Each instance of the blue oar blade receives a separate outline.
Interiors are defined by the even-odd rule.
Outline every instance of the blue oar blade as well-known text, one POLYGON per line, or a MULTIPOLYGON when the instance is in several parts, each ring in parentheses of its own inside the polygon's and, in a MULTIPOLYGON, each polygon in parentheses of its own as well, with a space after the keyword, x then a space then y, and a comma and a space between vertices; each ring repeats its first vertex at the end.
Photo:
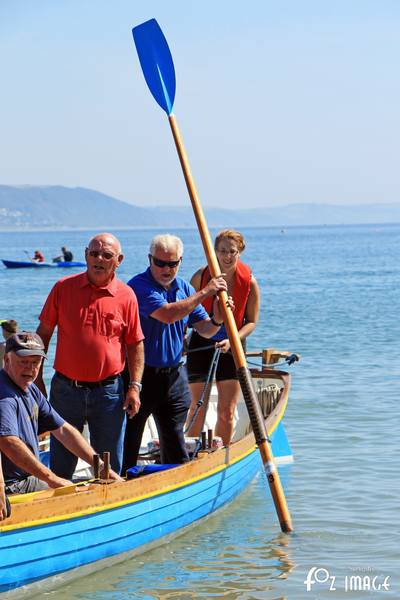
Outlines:
POLYGON ((132 32, 138 55, 142 70, 147 84, 155 100, 168 115, 172 113, 175 96, 176 83, 174 66, 171 53, 164 35, 156 20, 152 19, 133 28, 132 32))

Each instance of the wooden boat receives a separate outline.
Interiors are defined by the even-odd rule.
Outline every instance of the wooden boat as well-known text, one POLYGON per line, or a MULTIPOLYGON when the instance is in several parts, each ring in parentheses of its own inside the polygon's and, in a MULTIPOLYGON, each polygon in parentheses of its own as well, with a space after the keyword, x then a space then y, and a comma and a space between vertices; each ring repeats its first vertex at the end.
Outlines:
POLYGON ((1 259, 5 267, 13 269, 18 268, 35 268, 58 267, 62 268, 77 267, 82 267, 86 266, 85 263, 76 261, 50 262, 21 261, 1 259))
MULTIPOLYGON (((0 524, 0 590, 3 598, 18 597, 63 585, 68 581, 129 557, 166 542, 229 503, 244 489, 261 469, 262 464, 250 425, 243 399, 238 405, 233 443, 227 448, 205 449, 191 462, 164 471, 117 483, 98 482, 11 497, 12 512, 10 517, 0 524)), ((289 395, 290 376, 286 371, 262 367, 251 369, 254 384, 263 413, 277 463, 292 461, 292 455, 282 422, 289 395)), ((211 421, 215 399, 212 395, 210 402, 211 421)), ((267 352, 257 354, 265 359, 267 352)))

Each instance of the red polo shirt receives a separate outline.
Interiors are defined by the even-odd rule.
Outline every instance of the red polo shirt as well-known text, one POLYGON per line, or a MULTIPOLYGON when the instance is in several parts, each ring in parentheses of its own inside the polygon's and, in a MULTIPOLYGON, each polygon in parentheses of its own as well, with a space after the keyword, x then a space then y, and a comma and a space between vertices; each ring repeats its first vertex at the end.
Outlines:
POLYGON ((71 379, 87 381, 99 381, 122 371, 125 363, 125 346, 144 339, 140 324, 136 297, 132 289, 115 277, 106 287, 98 287, 89 283, 86 272, 60 279, 54 286, 47 299, 38 319, 45 325, 58 328, 56 352, 54 364, 55 369, 71 379))

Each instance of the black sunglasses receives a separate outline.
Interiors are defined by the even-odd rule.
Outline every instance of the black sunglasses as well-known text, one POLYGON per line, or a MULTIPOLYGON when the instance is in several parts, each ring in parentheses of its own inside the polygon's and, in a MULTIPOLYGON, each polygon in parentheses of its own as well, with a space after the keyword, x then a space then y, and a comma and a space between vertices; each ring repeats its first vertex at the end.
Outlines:
POLYGON ((182 258, 179 259, 175 261, 165 261, 157 258, 149 254, 149 259, 153 262, 156 267, 162 268, 167 266, 170 268, 176 268, 179 264, 181 262, 182 258))

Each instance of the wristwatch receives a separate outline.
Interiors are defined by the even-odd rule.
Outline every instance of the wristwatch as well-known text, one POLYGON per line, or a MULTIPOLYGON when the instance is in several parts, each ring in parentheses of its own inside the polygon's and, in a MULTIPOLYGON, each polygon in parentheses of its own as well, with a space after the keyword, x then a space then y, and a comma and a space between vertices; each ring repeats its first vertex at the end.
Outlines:
POLYGON ((140 382, 136 381, 130 381, 129 385, 128 386, 129 388, 134 387, 136 387, 140 393, 142 389, 142 384, 140 382))

